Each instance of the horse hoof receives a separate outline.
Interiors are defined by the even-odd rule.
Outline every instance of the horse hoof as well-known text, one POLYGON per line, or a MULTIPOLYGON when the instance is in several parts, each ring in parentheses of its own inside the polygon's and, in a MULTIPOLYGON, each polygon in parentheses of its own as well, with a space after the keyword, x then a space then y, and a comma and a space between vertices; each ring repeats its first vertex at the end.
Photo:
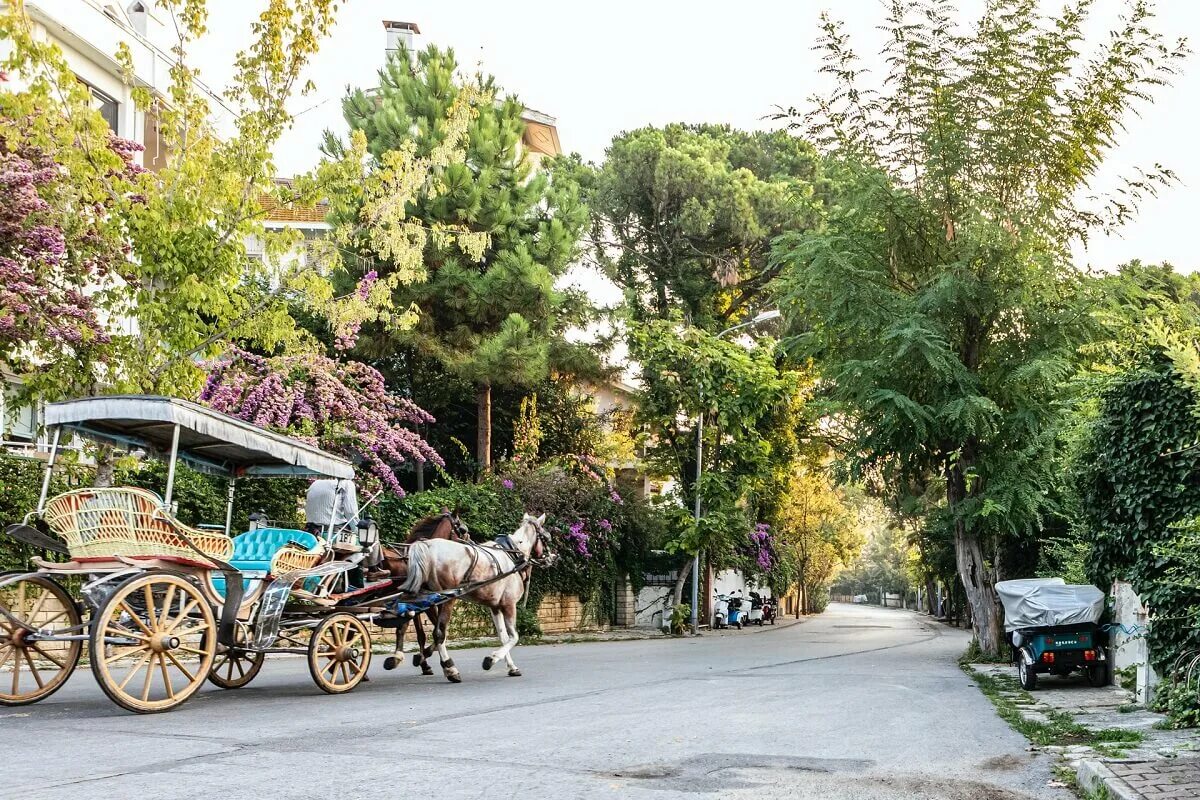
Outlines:
POLYGON ((521 677, 523 672, 518 668, 512 668, 507 673, 509 677, 521 677))
POLYGON ((390 656, 384 660, 383 665, 384 669, 388 671, 394 670, 399 664, 399 659, 394 656, 390 656))
POLYGON ((421 667, 422 675, 434 675, 434 670, 428 665, 424 663, 421 667))
POLYGON ((412 659, 412 664, 415 668, 421 666, 422 662, 422 656, 419 651, 413 654, 412 659))
POLYGON ((448 680, 452 683, 461 683, 462 679, 461 674, 456 672, 452 673, 448 673, 446 676, 448 680))
POLYGON ((482 666, 484 671, 489 671, 492 667, 494 663, 494 659, 490 656, 483 659, 482 666))

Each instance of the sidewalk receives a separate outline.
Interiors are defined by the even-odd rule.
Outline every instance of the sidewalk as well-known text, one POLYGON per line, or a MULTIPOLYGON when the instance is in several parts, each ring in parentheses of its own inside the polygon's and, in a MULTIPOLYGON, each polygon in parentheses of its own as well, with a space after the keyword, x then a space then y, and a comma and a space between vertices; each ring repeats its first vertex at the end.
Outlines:
MULTIPOLYGON (((569 633, 545 635, 541 637, 521 640, 521 646, 528 646, 593 642, 621 641, 655 639, 670 640, 691 638, 688 634, 679 637, 671 636, 653 628, 619 628, 606 630, 587 630, 569 633)), ((743 636, 784 629, 799 624, 805 623, 817 615, 811 615, 798 618, 791 617, 779 618, 776 625, 747 626, 740 630, 733 628, 713 631, 707 628, 701 628, 699 635, 706 637, 743 636)), ((477 637, 448 640, 447 645, 450 649, 461 649, 485 646, 496 641, 494 637, 477 637)))
MULTIPOLYGON (((1166 717, 1134 704, 1132 693, 1116 686, 1093 688, 1077 678, 1045 678, 1032 693, 1016 688, 1002 694, 1018 706, 1021 719, 1035 724, 1066 715, 1075 723, 1093 731, 1108 732, 1117 731, 1136 732, 1141 738, 1140 742, 1100 742, 1092 744, 1050 744, 1038 748, 1058 755, 1075 775, 1081 788, 1102 797, 1103 791, 1120 800, 1179 800, 1200 798, 1200 729, 1174 730, 1157 727, 1166 717)), ((978 673, 1004 679, 1014 675, 1012 666, 1001 664, 972 664, 969 668, 978 673)))
POLYGON ((1115 800, 1193 800, 1200 797, 1200 758, 1194 758, 1164 759, 1153 761, 1116 761, 1084 760, 1080 765, 1078 776, 1081 787, 1098 794, 1103 788, 1115 800))

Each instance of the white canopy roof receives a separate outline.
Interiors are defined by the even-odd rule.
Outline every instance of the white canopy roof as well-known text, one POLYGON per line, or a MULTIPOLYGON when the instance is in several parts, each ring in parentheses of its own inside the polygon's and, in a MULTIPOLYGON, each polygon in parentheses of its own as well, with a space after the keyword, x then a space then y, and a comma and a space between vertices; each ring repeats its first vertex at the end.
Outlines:
POLYGON ((87 438, 120 445, 139 446, 160 457, 169 454, 175 425, 180 427, 179 457, 202 470, 230 476, 307 475, 352 479, 355 473, 350 462, 304 442, 273 432, 189 401, 157 396, 114 395, 51 403, 46 406, 45 420, 48 427, 60 426, 77 432, 87 438))

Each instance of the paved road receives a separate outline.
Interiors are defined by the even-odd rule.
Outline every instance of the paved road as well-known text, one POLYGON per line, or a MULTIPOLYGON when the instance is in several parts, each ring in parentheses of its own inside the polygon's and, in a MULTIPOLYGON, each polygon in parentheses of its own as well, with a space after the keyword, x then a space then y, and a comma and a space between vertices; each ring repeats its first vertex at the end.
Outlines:
POLYGON ((710 634, 695 640, 648 640, 517 648, 523 678, 481 672, 482 649, 455 652, 466 682, 453 686, 439 677, 424 678, 409 668, 387 673, 375 662, 372 681, 346 696, 326 697, 312 685, 301 659, 270 660, 255 683, 240 691, 205 690, 178 710, 155 716, 132 716, 111 705, 83 670, 55 697, 32 707, 0 710, 0 798, 38 798, 181 798, 216 797, 345 800, 360 798, 673 798, 870 800, 928 798, 987 800, 1069 797, 1050 787, 1048 761, 1027 753, 1025 740, 1006 726, 954 663, 967 637, 904 612, 836 605, 805 624, 759 631, 710 634))

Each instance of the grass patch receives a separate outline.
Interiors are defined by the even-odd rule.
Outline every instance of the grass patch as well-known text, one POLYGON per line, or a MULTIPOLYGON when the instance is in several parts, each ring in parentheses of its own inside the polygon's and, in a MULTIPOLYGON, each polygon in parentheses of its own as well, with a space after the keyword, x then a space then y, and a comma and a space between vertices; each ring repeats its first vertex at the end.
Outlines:
POLYGON ((1022 706, 1033 704, 1034 698, 1022 689, 1014 677, 985 674, 967 669, 968 673, 996 708, 998 715, 1033 743, 1044 746, 1053 745, 1088 745, 1097 749, 1104 748, 1114 751, 1141 743, 1145 735, 1139 731, 1122 729, 1092 729, 1079 724, 1068 714, 1062 711, 1050 709, 1040 712, 1046 721, 1025 719, 1021 713, 1022 706))
POLYGON ((985 654, 981 649, 977 638, 973 638, 967 648, 958 660, 959 665, 964 667, 973 663, 1005 664, 1011 662, 1011 658, 1007 655, 1003 654, 991 655, 985 654))

